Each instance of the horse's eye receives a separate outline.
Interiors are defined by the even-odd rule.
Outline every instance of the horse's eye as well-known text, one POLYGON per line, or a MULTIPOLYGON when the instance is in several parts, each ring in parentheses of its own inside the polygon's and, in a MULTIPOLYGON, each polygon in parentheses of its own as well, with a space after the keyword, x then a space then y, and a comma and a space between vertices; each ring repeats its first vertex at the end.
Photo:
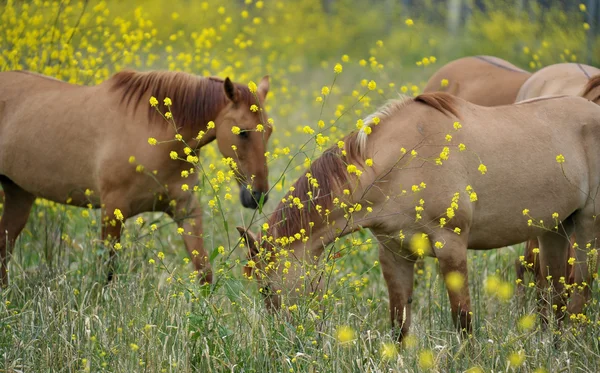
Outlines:
POLYGON ((243 139, 247 139, 249 136, 249 131, 245 130, 242 130, 241 132, 240 130, 239 137, 243 139))

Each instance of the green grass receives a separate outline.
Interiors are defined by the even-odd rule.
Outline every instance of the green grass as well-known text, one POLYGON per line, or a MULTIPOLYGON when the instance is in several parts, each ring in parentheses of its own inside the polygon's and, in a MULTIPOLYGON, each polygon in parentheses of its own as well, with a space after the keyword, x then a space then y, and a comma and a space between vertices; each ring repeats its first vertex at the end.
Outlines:
POLYGON ((325 371, 330 372, 365 371, 464 371, 475 366, 487 371, 506 371, 511 354, 522 353, 525 361, 515 370, 528 371, 543 367, 548 371, 588 371, 597 365, 600 352, 600 325, 597 287, 594 288, 594 301, 586 311, 589 323, 570 322, 560 330, 560 337, 555 337, 554 322, 544 329, 538 319, 530 331, 519 328, 519 319, 535 311, 535 293, 529 288, 505 301, 486 291, 484 282, 492 273, 514 284, 513 262, 521 248, 471 253, 469 261, 474 330, 471 338, 461 339, 453 327, 446 292, 433 260, 428 260, 424 271, 416 277, 411 336, 396 356, 382 356, 382 346, 393 342, 388 317, 387 292, 376 259, 376 248, 369 244, 354 247, 334 264, 339 273, 332 275, 332 296, 318 305, 300 302, 298 311, 287 315, 268 314, 254 282, 242 278, 236 256, 221 262, 223 267, 232 267, 220 273, 213 289, 201 287, 187 277, 191 267, 183 262, 185 255, 181 240, 167 227, 151 235, 133 224, 126 227, 131 239, 120 254, 117 277, 106 286, 100 250, 94 250, 97 230, 88 228, 76 217, 81 210, 36 206, 34 217, 44 211, 44 218, 32 218, 16 248, 11 268, 12 284, 2 292, 0 340, 2 369, 6 371, 127 371, 168 372, 193 371, 206 372, 325 371), (355 331, 355 339, 341 344, 336 331, 344 325, 355 331), (156 250, 164 250, 165 260, 152 265, 147 258, 156 258, 156 250), (429 370, 423 354, 425 350, 433 353, 433 366, 429 370), (51 246, 55 249, 45 257, 51 246))

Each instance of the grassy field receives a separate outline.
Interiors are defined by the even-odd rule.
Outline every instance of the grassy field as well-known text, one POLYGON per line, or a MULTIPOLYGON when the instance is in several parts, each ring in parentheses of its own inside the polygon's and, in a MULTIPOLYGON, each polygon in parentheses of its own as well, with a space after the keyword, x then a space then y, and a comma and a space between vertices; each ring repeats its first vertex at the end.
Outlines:
MULTIPOLYGON (((560 329, 542 326, 535 312, 535 290, 529 280, 517 287, 513 262, 524 250, 519 246, 469 254, 469 267, 474 326, 473 336, 462 340, 453 328, 447 294, 433 259, 416 276, 411 334, 402 347, 396 345, 390 331, 386 290, 377 259, 377 246, 369 232, 359 232, 340 241, 347 254, 327 264, 331 272, 328 298, 317 305, 306 300, 286 317, 267 312, 255 281, 241 275, 246 261, 235 226, 242 225, 257 229, 310 161, 355 127, 356 122, 399 93, 417 95, 430 75, 448 61, 466 55, 490 53, 533 71, 554 62, 591 60, 598 66, 600 54, 588 56, 586 44, 585 6, 572 13, 533 10, 534 20, 498 3, 485 14, 473 12, 464 28, 449 36, 437 7, 424 12, 354 1, 339 0, 333 14, 324 13, 318 0, 276 1, 234 0, 118 2, 35 1, 26 2, 0 1, 0 70, 29 69, 74 83, 97 84, 123 68, 180 70, 202 75, 228 76, 241 83, 258 82, 265 73, 272 77, 266 108, 275 125, 269 151, 271 199, 262 212, 243 209, 236 198, 238 186, 221 182, 218 174, 228 172, 214 143, 202 149, 203 181, 220 186, 217 191, 207 188, 197 195, 204 207, 204 237, 216 273, 214 285, 201 287, 196 280, 175 223, 157 212, 126 223, 115 280, 105 287, 107 253, 99 241, 99 212, 37 200, 27 225, 15 247, 10 269, 11 284, 0 292, 0 372, 191 372, 500 372, 596 372, 600 364, 600 313, 598 285, 593 285, 593 299, 584 316, 576 317, 560 329)), ((592 52, 600 49, 600 40, 594 40, 592 52)))

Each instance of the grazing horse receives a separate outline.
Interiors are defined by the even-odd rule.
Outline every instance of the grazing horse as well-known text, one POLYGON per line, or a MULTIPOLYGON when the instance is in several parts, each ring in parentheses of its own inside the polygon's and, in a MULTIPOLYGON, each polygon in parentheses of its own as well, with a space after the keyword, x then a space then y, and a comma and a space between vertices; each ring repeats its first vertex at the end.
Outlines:
MULTIPOLYGON (((600 105, 600 69, 587 65, 576 63, 562 63, 552 65, 545 67, 532 75, 522 86, 517 96, 517 102, 542 96, 563 95, 581 96, 600 105)), ((517 259, 515 263, 517 274, 517 278, 524 280, 524 273, 528 271, 533 272, 537 280, 542 276, 539 261, 534 253, 534 249, 539 247, 538 239, 531 239, 526 244, 524 256, 524 261, 517 259)), ((574 282, 574 275, 572 271, 572 265, 568 264, 569 272, 568 283, 574 282)), ((572 245, 570 249, 569 257, 575 257, 574 247, 572 245)), ((572 243, 576 242, 572 237, 572 243)))
MULTIPOLYGON (((486 250, 523 242, 534 237, 540 238, 540 261, 554 288, 552 302, 557 305, 557 316, 563 318, 564 284, 558 280, 565 274, 570 233, 574 230, 582 243, 594 243, 600 232, 600 222, 593 217, 600 206, 600 199, 596 198, 600 182, 600 107, 578 97, 560 97, 537 99, 514 105, 488 108, 478 106, 445 93, 428 93, 409 99, 392 101, 364 121, 366 127, 347 136, 342 145, 331 148, 313 162, 306 174, 298 179, 269 219, 267 230, 257 235, 238 226, 238 230, 249 246, 256 275, 266 295, 267 307, 277 308, 285 298, 285 304, 294 304, 298 298, 318 289, 322 273, 314 270, 326 247, 340 237, 367 227, 378 240, 381 268, 388 287, 392 325, 399 329, 399 340, 407 333, 411 320, 414 262, 421 254, 436 257, 447 284, 454 323, 462 330, 471 331, 471 304, 468 286, 467 249, 486 250)), ((586 252, 577 252, 576 281, 592 281, 586 262, 586 252)), ((569 312, 580 312, 589 293, 587 288, 573 292, 569 312)), ((334 255, 326 255, 324 260, 330 260, 334 255)))
POLYGON ((256 208, 260 200, 265 201, 268 188, 265 148, 272 129, 266 123, 266 113, 261 110, 250 111, 251 104, 262 108, 269 86, 268 77, 264 77, 253 94, 246 86, 233 83, 230 79, 204 78, 181 72, 144 72, 122 71, 97 86, 82 86, 70 84, 46 76, 24 71, 0 72, 0 179, 5 195, 4 209, 0 223, 0 268, 2 285, 8 284, 7 265, 13 244, 26 223, 32 204, 36 197, 77 206, 102 207, 102 241, 111 241, 109 282, 113 272, 114 245, 120 239, 122 224, 128 218, 146 211, 163 211, 169 214, 186 233, 183 238, 196 270, 204 281, 211 282, 212 276, 202 237, 202 213, 199 202, 190 189, 198 182, 198 173, 194 171, 199 148, 215 140, 224 157, 229 157, 241 187, 241 201, 245 207, 256 208), (163 106, 162 101, 166 97, 172 100, 172 106, 163 106), (160 104, 153 98, 154 108, 149 102, 153 95, 161 100, 160 104), (260 122, 264 124, 262 132, 255 129, 260 122), (241 129, 232 131, 234 125, 241 129))
POLYGON ((507 105, 513 103, 522 84, 529 78, 531 74, 502 59, 491 56, 472 56, 458 59, 446 64, 430 78, 424 89, 424 93, 441 91, 446 92, 478 105, 485 106, 492 106, 507 105))

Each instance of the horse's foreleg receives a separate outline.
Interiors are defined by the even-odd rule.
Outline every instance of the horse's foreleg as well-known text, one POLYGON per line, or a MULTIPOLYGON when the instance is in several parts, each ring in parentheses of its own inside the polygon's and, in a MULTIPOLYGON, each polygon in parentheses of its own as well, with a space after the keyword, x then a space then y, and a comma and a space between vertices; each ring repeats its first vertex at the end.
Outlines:
POLYGON ((116 256, 115 245, 120 242, 120 240, 123 222, 127 219, 128 215, 127 212, 120 209, 115 208, 113 204, 106 204, 102 211, 102 233, 101 231, 102 244, 109 248, 109 257, 108 266, 107 283, 111 282, 114 275, 116 256))
POLYGON ((387 285, 389 296, 390 308, 390 312, 392 327, 397 334, 398 343, 408 334, 411 321, 411 308, 413 287, 414 269, 414 259, 408 258, 406 254, 402 254, 400 243, 393 240, 391 241, 380 241, 379 248, 379 256, 383 275, 387 285))
POLYGON ((4 190, 4 207, 0 223, 0 285, 4 286, 8 285, 8 259, 11 254, 14 243, 16 239, 26 224, 35 197, 15 184, 9 179, 4 177, 0 177, 0 181, 4 190))
POLYGON ((186 201, 178 201, 178 205, 175 212, 170 212, 171 217, 176 221, 180 229, 183 229, 183 237, 186 248, 202 283, 212 283, 212 272, 209 259, 203 243, 202 211, 198 201, 194 195, 190 194, 186 201))
POLYGON ((432 243, 438 241, 444 245, 440 248, 434 249, 439 262, 441 273, 445 280, 451 307, 453 322, 463 335, 469 335, 472 331, 472 318, 470 296, 468 284, 467 253, 468 231, 464 228, 460 235, 452 231, 444 230, 432 236, 432 243))

